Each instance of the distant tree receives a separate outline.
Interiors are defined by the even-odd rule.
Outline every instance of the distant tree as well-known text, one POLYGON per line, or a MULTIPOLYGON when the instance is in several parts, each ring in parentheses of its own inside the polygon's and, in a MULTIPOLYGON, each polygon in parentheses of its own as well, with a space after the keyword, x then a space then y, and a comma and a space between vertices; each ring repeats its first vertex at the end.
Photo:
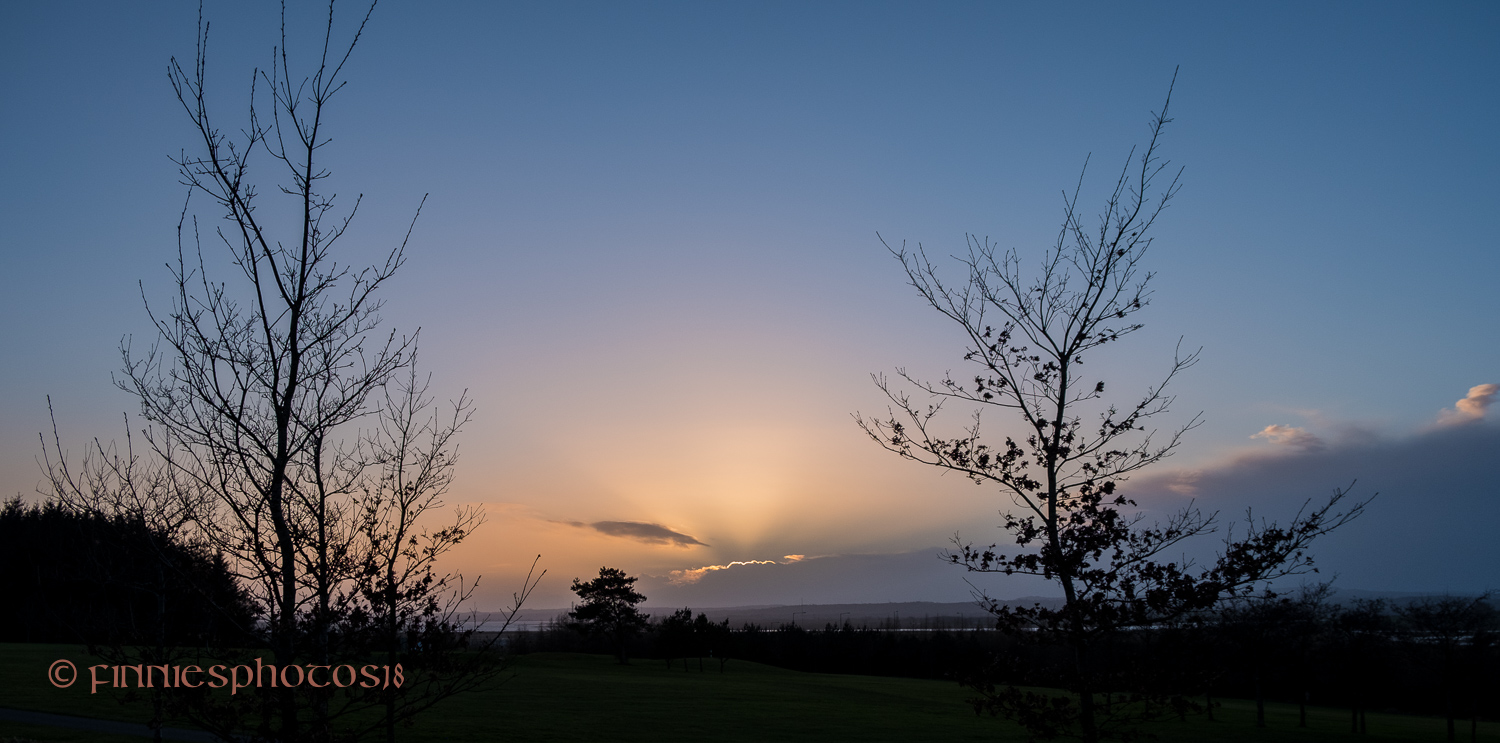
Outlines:
POLYGON ((1307 728, 1307 708, 1317 668, 1316 654, 1328 640, 1334 608, 1328 603, 1332 592, 1330 585, 1326 583, 1303 588, 1284 602, 1276 620, 1282 623, 1285 648, 1291 654, 1290 671, 1293 675, 1299 708, 1299 727, 1307 728))
POLYGON ((679 657, 683 658, 684 671, 688 670, 686 659, 692 645, 694 628, 692 610, 686 607, 676 611, 660 620, 657 627, 659 651, 665 657, 667 668, 671 669, 672 659, 679 657))
POLYGON ((1467 689, 1471 708, 1471 738, 1477 737, 1477 725, 1480 678, 1488 648, 1497 630, 1497 612, 1489 601, 1491 594, 1487 593, 1476 597, 1457 597, 1427 598, 1397 608, 1396 612, 1403 624, 1405 639, 1419 655, 1431 654, 1436 656, 1439 685, 1446 724, 1446 740, 1456 740, 1455 699, 1462 689, 1467 689))
MULTIPOLYGON (((706 626, 704 632, 710 656, 718 661, 719 671, 722 675, 733 648, 734 637, 727 617, 718 623, 709 623, 705 621, 706 626)), ((707 618, 700 614, 700 618, 707 618)))
POLYGON ((626 651, 629 638, 647 626, 648 615, 643 614, 635 607, 647 598, 633 589, 638 578, 628 576, 621 570, 602 566, 598 577, 584 583, 575 577, 571 589, 583 603, 569 612, 572 626, 579 631, 606 636, 612 641, 620 664, 627 663, 626 651))
POLYGON ((719 623, 712 623, 704 613, 699 613, 693 624, 693 647, 699 658, 699 670, 703 671, 703 658, 705 654, 719 661, 719 669, 721 674, 728 659, 729 643, 731 636, 727 617, 719 623))
POLYGON ((1267 688, 1275 676, 1291 676, 1299 700, 1299 727, 1306 727, 1306 707, 1312 662, 1311 654, 1329 630, 1330 607, 1325 603, 1331 592, 1327 584, 1319 584, 1288 594, 1268 592, 1253 596, 1240 596, 1228 601, 1218 616, 1217 640, 1237 650, 1238 664, 1250 677, 1256 705, 1256 726, 1266 727, 1265 707, 1267 688))
POLYGON ((656 626, 657 652, 665 658, 669 669, 674 658, 682 657, 684 670, 690 670, 686 659, 697 656, 700 671, 704 670, 704 656, 717 661, 721 674, 729 657, 732 635, 727 618, 718 623, 711 622, 705 613, 698 613, 695 620, 691 608, 682 608, 660 620, 656 626))
POLYGON ((1248 592, 1263 581, 1313 570, 1307 547, 1313 539, 1357 517, 1365 503, 1338 510, 1346 492, 1338 489, 1326 504, 1302 511, 1286 526, 1251 520, 1206 567, 1161 558, 1184 540, 1215 531, 1216 517, 1190 506, 1156 525, 1144 524, 1134 502, 1118 491, 1119 482, 1170 455, 1196 418, 1161 439, 1148 432, 1148 424, 1171 407, 1166 384, 1195 363, 1198 353, 1176 356, 1161 382, 1121 408, 1105 402, 1105 383, 1080 369, 1085 356, 1142 328, 1132 317, 1150 303, 1152 275, 1141 268, 1155 224, 1179 188, 1180 170, 1163 186, 1158 181, 1167 171, 1158 149, 1168 119, 1168 102, 1152 120, 1149 143, 1136 161, 1133 149, 1096 223, 1086 224, 1079 210, 1079 188, 1064 196, 1062 229, 1034 275, 1023 271, 1020 256, 971 237, 961 262, 968 277, 956 285, 942 280, 923 248, 887 247, 900 262, 910 283, 930 306, 959 326, 967 345, 963 357, 970 371, 927 383, 898 368, 897 375, 927 399, 915 400, 880 374, 873 378, 892 404, 884 418, 855 417, 875 443, 907 459, 963 475, 1007 495, 1018 511, 1003 512, 1004 525, 1021 551, 1008 555, 955 538, 950 561, 973 572, 1036 575, 1055 582, 1066 598, 1062 608, 1004 606, 979 592, 978 597, 1004 628, 1024 637, 1061 643, 1073 658, 1062 681, 1075 697, 1047 697, 1006 685, 982 694, 979 707, 1023 721, 1038 736, 1076 735, 1089 742, 1126 733, 1141 717, 1173 712, 1176 700, 1137 694, 1134 703, 1100 708, 1095 695, 1122 682, 1106 667, 1099 646, 1124 628, 1147 626, 1211 607, 1223 597, 1248 592), (994 439, 984 435, 982 411, 1001 410, 1020 419, 1022 434, 994 439), (946 402, 973 408, 968 424, 944 433, 939 417, 946 402))
POLYGON ((1483 704, 1489 702, 1494 707, 1497 676, 1500 676, 1500 663, 1496 663, 1496 647, 1500 642, 1500 614, 1494 602, 1495 593, 1488 593, 1489 599, 1484 607, 1478 609, 1479 614, 1467 646, 1466 668, 1468 672, 1467 690, 1470 707, 1470 740, 1478 742, 1478 724, 1483 704))
POLYGON ((1335 609, 1332 626, 1338 644, 1337 657, 1339 675, 1342 679, 1347 693, 1351 715, 1350 733, 1363 734, 1367 732, 1367 713, 1384 664, 1388 662, 1395 629, 1389 605, 1382 599, 1355 599, 1347 606, 1340 606, 1335 609))

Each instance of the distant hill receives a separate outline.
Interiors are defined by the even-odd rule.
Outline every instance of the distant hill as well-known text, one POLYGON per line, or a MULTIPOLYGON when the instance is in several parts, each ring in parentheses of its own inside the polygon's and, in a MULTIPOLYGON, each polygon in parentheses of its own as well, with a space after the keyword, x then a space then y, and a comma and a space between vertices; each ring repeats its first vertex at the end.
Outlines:
MULTIPOLYGON (((841 625, 846 622, 857 628, 865 626, 873 628, 915 628, 988 626, 991 616, 972 602, 889 602, 873 603, 782 605, 760 605, 725 607, 690 607, 695 614, 704 613, 715 623, 727 619, 735 629, 748 623, 773 628, 792 623, 809 628, 821 628, 829 624, 841 625)), ((525 609, 517 615, 516 622, 527 628, 533 628, 567 613, 567 608, 525 609)), ((1009 605, 1030 605, 1038 603, 1049 606, 1061 606, 1061 598, 1025 597, 1002 603, 1009 605)), ((673 606, 644 605, 643 610, 656 618, 684 607, 673 606)), ((497 612, 479 614, 487 630, 497 629, 495 623, 504 619, 497 612)))
MULTIPOLYGON (((889 602, 869 604, 861 603, 693 608, 695 613, 704 613, 713 621, 729 620, 734 628, 749 623, 771 628, 793 623, 810 628, 821 628, 828 624, 841 625, 846 622, 857 628, 865 626, 873 628, 918 628, 990 626, 992 616, 973 602, 889 602)), ((1026 597, 1003 603, 1011 605, 1031 605, 1037 603, 1050 606, 1061 606, 1061 598, 1026 597)), ((665 613, 681 607, 652 607, 665 613)))
MULTIPOLYGON (((854 627, 919 629, 990 626, 991 616, 972 602, 920 602, 911 602, 735 606, 729 607, 690 607, 695 614, 704 613, 715 623, 727 619, 733 627, 738 628, 748 623, 771 629, 793 623, 807 628, 820 629, 829 624, 840 625, 847 622, 854 627)), ((1404 605, 1429 598, 1440 598, 1446 594, 1430 592, 1400 592, 1335 589, 1331 600, 1334 604, 1356 600, 1383 599, 1394 605, 1404 605)), ((523 609, 517 616, 513 629, 534 629, 566 614, 569 608, 523 609)), ((1052 607, 1062 606, 1062 598, 1029 596, 1000 603, 1010 606, 1028 606, 1036 604, 1052 607)), ((496 630, 504 617, 497 612, 479 612, 477 616, 485 630, 496 630)), ((648 604, 642 610, 658 618, 684 607, 648 604)))

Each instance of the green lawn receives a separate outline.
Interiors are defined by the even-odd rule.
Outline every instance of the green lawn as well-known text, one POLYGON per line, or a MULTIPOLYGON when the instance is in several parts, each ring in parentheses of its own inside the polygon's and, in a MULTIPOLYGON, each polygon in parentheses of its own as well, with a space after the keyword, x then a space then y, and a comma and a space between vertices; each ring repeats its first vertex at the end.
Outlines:
MULTIPOLYGON (((90 696, 87 665, 102 662, 91 658, 85 648, 78 646, 33 644, 0 644, 0 707, 73 715, 136 721, 114 698, 105 693, 90 696), (57 659, 68 659, 75 663, 79 671, 79 679, 67 689, 56 689, 47 679, 48 667, 57 659)), ((0 734, 15 735, 9 732, 8 723, 0 721, 0 734)))
MULTIPOLYGON (((410 741, 944 741, 1024 741, 1021 731, 1003 720, 976 717, 964 702, 967 692, 951 682, 803 673, 731 660, 725 673, 666 670, 661 661, 638 660, 624 667, 605 656, 538 654, 519 658, 501 687, 448 700, 402 733, 410 741)), ((1230 741, 1443 741, 1443 720, 1371 713, 1368 736, 1349 735, 1347 710, 1312 708, 1309 729, 1298 729, 1295 706, 1269 705, 1267 729, 1254 728, 1253 703, 1230 699, 1218 710, 1216 723, 1202 718, 1159 726, 1154 731, 1167 743, 1230 741)), ((63 656, 85 666, 81 647, 0 644, 0 706, 140 722, 145 717, 103 695, 89 696, 85 678, 69 689, 54 689, 45 679, 47 665, 63 656)), ((128 740, 0 722, 0 740, 12 736, 41 740, 128 740)), ((1500 724, 1481 725, 1481 740, 1500 743, 1500 724)), ((1468 740, 1466 723, 1459 740, 1468 740)))

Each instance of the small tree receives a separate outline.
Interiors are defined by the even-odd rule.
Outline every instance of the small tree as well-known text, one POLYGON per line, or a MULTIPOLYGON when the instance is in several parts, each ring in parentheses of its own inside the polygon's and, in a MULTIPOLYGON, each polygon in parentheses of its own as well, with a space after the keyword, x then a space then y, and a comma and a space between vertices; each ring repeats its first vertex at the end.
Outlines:
POLYGON ((711 658, 717 660, 720 673, 722 674, 729 658, 733 637, 728 618, 723 619, 718 623, 714 623, 708 620, 706 614, 700 613, 694 623, 694 631, 701 649, 705 649, 711 658))
POLYGON ((583 603, 569 612, 571 628, 588 633, 607 636, 614 646, 620 664, 627 664, 626 645, 629 638, 647 625, 649 615, 643 614, 635 607, 647 598, 633 589, 638 578, 628 576, 621 570, 602 566, 598 578, 585 582, 574 579, 571 589, 583 603))
POLYGON ((670 669, 673 658, 682 657, 684 661, 684 671, 688 670, 687 657, 692 649, 694 628, 692 610, 685 607, 660 620, 657 629, 659 651, 665 656, 667 668, 670 669))
POLYGON ((893 404, 884 418, 855 417, 874 442, 902 457, 961 475, 1006 494, 1018 510, 1003 512, 1004 526, 1021 552, 1006 555, 956 538, 950 561, 973 572, 1034 575, 1054 581, 1065 595, 1063 607, 1007 607, 979 592, 975 595, 1007 630, 1029 630, 1021 636, 1062 643, 1071 659, 1063 682, 1078 699, 1050 698, 1007 686, 983 693, 978 706, 1019 720, 1040 736, 1076 735, 1089 742, 1125 732, 1135 721, 1177 708, 1149 694, 1132 696, 1136 703, 1099 708, 1094 695, 1126 682, 1102 666, 1099 644, 1125 628, 1147 626, 1211 607, 1222 597, 1251 590, 1254 583, 1314 569, 1305 549, 1312 540, 1359 515, 1363 502, 1339 513, 1342 489, 1324 505, 1299 513, 1288 526, 1252 521, 1206 568, 1158 559, 1184 540, 1214 531, 1216 518, 1189 506, 1158 525, 1144 525, 1135 503, 1116 489, 1128 476, 1169 456, 1196 418, 1162 439, 1147 431, 1152 419, 1168 411, 1167 383, 1196 362, 1197 353, 1176 356, 1159 384, 1122 408, 1105 402, 1105 381, 1083 377, 1083 357, 1142 328, 1132 317, 1150 303, 1152 275, 1141 269, 1153 228, 1179 187, 1180 170, 1162 187, 1158 181, 1167 171, 1158 149, 1168 119, 1168 102, 1152 119, 1149 143, 1136 161, 1133 149, 1096 224, 1086 225, 1078 209, 1080 187, 1064 195, 1062 228, 1035 275, 1023 271, 1020 256, 971 237, 962 263, 968 278, 956 286, 943 280, 923 249, 888 248, 901 264, 910 283, 930 306, 959 326, 967 344, 963 357, 972 375, 951 373, 935 384, 896 372, 929 400, 920 403, 879 374, 873 380, 893 404), (1023 432, 994 444, 981 426, 989 409, 1019 417, 1023 432), (969 424, 951 433, 940 431, 943 405, 950 402, 974 408, 969 424))

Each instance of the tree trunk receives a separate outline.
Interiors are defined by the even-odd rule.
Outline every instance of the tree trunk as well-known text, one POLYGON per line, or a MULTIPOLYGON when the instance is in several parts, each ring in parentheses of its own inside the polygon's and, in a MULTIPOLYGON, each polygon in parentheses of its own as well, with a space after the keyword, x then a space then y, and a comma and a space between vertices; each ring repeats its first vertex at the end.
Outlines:
POLYGON ((1261 728, 1266 727, 1265 718, 1265 708, 1263 688, 1261 674, 1257 671, 1254 678, 1254 685, 1256 701, 1256 727, 1261 728))

